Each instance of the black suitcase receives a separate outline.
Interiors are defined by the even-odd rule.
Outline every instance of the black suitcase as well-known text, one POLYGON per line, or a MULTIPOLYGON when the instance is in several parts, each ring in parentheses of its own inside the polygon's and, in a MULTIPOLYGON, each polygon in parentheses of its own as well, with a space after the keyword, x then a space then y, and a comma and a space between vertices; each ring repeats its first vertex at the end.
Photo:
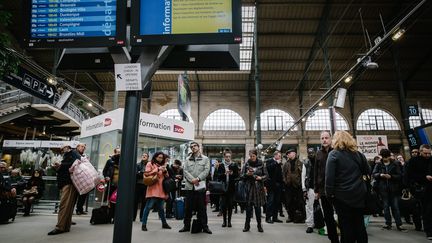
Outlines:
MULTIPOLYGON (((101 203, 101 207, 99 208, 94 208, 92 211, 90 222, 90 224, 94 225, 99 224, 110 224, 111 222, 110 211, 110 207, 109 209, 108 205, 104 205, 105 197, 105 191, 104 189, 102 196, 101 203)), ((109 183, 107 187, 106 187, 108 191, 108 195, 106 201, 107 204, 109 200, 108 201, 109 195, 110 185, 109 183)))
POLYGON ((5 198, 0 200, 0 223, 8 223, 11 218, 13 222, 15 219, 15 217, 17 213, 17 202, 15 198, 5 198))

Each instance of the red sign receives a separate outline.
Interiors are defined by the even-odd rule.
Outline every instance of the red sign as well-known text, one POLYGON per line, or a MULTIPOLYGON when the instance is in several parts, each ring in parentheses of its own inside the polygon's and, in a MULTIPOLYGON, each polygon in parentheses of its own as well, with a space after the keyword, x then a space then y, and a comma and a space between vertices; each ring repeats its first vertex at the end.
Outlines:
POLYGON ((103 192, 105 189, 105 187, 103 183, 101 183, 97 185, 96 188, 99 192, 103 192))
POLYGON ((184 128, 178 125, 174 125, 174 132, 183 134, 184 132, 184 128))
POLYGON ((105 118, 104 124, 105 128, 106 126, 110 126, 112 122, 112 119, 110 118, 105 118))

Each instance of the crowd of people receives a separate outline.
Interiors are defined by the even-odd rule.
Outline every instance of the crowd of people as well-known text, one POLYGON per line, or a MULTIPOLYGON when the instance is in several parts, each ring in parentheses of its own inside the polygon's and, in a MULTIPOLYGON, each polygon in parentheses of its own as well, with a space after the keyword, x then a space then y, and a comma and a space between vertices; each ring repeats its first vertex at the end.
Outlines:
MULTIPOLYGON (((228 148, 224 151, 222 160, 213 165, 207 157, 201 153, 200 145, 195 142, 190 143, 190 154, 184 162, 177 160, 170 164, 170 157, 162 152, 153 153, 151 160, 148 153, 144 153, 137 165, 134 207, 134 221, 138 215, 142 224, 141 229, 147 232, 147 220, 151 210, 158 212, 163 229, 171 229, 167 220, 175 216, 175 199, 184 196, 184 211, 183 226, 178 232, 190 232, 195 227, 199 227, 199 232, 212 233, 208 225, 207 211, 209 180, 224 186, 222 192, 209 191, 213 194, 210 202, 222 220, 222 227, 232 227, 231 219, 238 206, 246 212, 243 233, 251 230, 251 220, 255 216, 258 232, 264 232, 262 217, 267 224, 282 223, 283 207, 287 213, 286 223, 306 223, 306 233, 313 233, 315 228, 326 228, 328 239, 332 242, 368 242, 365 220, 365 209, 369 194, 376 193, 383 208, 376 209, 384 218, 383 230, 391 230, 393 221, 398 231, 406 232, 402 219, 408 224, 414 224, 416 231, 424 231, 428 240, 432 240, 432 169, 431 146, 424 144, 418 149, 413 149, 409 160, 405 161, 402 155, 395 156, 389 149, 381 149, 379 155, 369 162, 357 148, 356 141, 348 132, 338 131, 332 136, 330 132, 324 131, 320 133, 321 149, 307 148, 307 157, 300 161, 296 148, 289 148, 283 157, 282 151, 275 151, 272 158, 262 161, 258 150, 254 149, 249 151, 249 157, 243 165, 232 160, 233 154, 228 148), (166 189, 167 177, 175 184, 174 189, 166 189), (196 213, 196 220, 191 219, 196 213), (146 183, 149 179, 154 182, 146 183)), ((78 194, 72 183, 69 169, 74 161, 84 156, 85 144, 79 144, 76 149, 66 146, 62 147, 63 157, 62 163, 56 165, 58 187, 61 193, 57 225, 48 235, 53 235, 70 231, 74 206, 77 202, 77 213, 83 213, 78 194)), ((33 202, 42 196, 44 188, 41 171, 35 169, 28 181, 23 180, 18 170, 6 171, 6 163, 0 162, 1 195, 12 197, 22 195, 21 199, 24 206, 24 216, 28 216, 33 202)), ((109 199, 116 190, 119 179, 120 149, 115 149, 103 170, 103 181, 109 185, 109 199)), ((110 218, 115 216, 115 201, 110 203, 110 218)))

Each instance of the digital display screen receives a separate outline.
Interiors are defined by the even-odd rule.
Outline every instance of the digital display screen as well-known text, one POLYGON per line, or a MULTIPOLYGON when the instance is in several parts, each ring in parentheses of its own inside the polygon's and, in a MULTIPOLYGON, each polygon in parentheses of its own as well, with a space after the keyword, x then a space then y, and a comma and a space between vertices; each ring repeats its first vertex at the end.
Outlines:
POLYGON ((159 45, 170 44, 236 44, 241 43, 241 2, 238 0, 132 0, 132 20, 131 22, 132 44, 136 45, 145 44, 155 44, 159 45))
POLYGON ((421 143, 422 144, 427 144, 431 145, 432 143, 432 124, 428 124, 415 128, 416 131, 418 136, 421 143))
POLYGON ((232 5, 231 0, 186 0, 164 0, 160 1, 150 0, 141 0, 140 21, 140 35, 190 34, 209 33, 232 33, 232 5))
POLYGON ((124 35, 125 29, 123 16, 125 16, 123 5, 125 5, 124 1, 116 0, 30 0, 29 15, 26 21, 29 25, 27 29, 28 31, 25 42, 27 47, 51 46, 56 47, 73 47, 80 40, 90 40, 92 37, 96 42, 88 42, 86 46, 103 46, 124 45, 125 36, 124 35), (106 41, 99 42, 101 39, 106 41))

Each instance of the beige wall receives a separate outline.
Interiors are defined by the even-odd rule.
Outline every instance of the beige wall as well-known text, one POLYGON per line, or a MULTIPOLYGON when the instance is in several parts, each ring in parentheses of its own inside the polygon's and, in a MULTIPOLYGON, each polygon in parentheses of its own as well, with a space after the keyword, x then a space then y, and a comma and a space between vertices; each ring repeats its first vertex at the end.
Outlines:
MULTIPOLYGON (((255 119, 255 99, 254 94, 249 98, 247 92, 231 91, 201 91, 200 96, 200 105, 198 105, 198 92, 192 91, 192 119, 194 120, 196 132, 195 136, 198 141, 206 144, 245 144, 247 148, 245 152, 254 146, 254 136, 253 127, 255 119), (202 127, 206 118, 210 113, 223 108, 232 110, 238 113, 245 121, 246 131, 202 131, 202 127)), ((356 91, 354 101, 354 109, 351 111, 349 105, 348 94, 345 103, 345 108, 336 110, 348 121, 348 125, 352 130, 351 112, 353 111, 355 122, 362 112, 370 108, 376 108, 384 110, 393 115, 397 120, 400 127, 403 128, 400 105, 397 92, 374 91, 356 91)), ((279 109, 289 113, 297 120, 300 116, 300 112, 298 100, 298 92, 261 91, 261 112, 270 109, 279 109)), ((170 92, 153 92, 151 103, 151 113, 157 115, 169 109, 177 109, 177 93, 172 91, 170 92)), ((319 131, 306 131, 302 138, 300 132, 283 140, 283 144, 299 144, 300 153, 304 153, 306 149, 307 144, 319 144, 319 131)), ((423 108, 427 108, 432 109, 432 99, 429 92, 416 91, 407 93, 407 104, 414 104, 420 101, 423 108)), ((403 144, 402 148, 408 144, 402 132, 398 131, 358 131, 357 134, 374 134, 387 135, 390 144, 403 144)), ((262 144, 269 144, 274 142, 283 132, 263 132, 262 139, 262 144)), ((319 98, 321 94, 317 92, 313 93, 305 92, 304 105, 307 108, 319 98)), ((105 103, 104 106, 110 111, 113 106, 113 93, 106 93, 105 103)), ((125 97, 125 92, 119 92, 119 107, 124 107, 125 97)), ((147 112, 147 102, 143 98, 142 107, 142 111, 147 112)), ((327 103, 324 107, 328 107, 327 103)))

